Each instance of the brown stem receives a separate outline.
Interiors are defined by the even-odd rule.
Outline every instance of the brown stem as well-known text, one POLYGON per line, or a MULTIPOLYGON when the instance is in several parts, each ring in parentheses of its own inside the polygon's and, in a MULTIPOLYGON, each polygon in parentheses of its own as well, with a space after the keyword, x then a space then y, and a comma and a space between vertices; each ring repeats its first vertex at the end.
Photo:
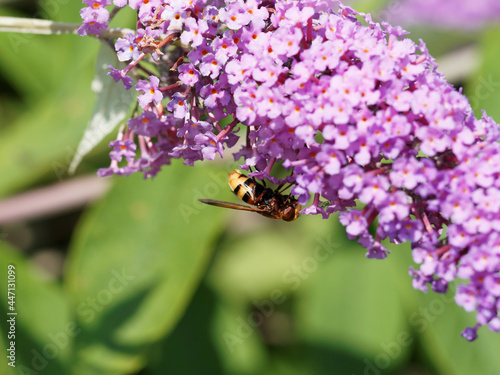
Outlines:
POLYGON ((426 229, 429 234, 432 234, 434 231, 430 222, 425 212, 424 211, 421 215, 421 219, 424 224, 424 225, 426 229))
POLYGON ((160 91, 163 92, 169 91, 177 88, 181 86, 182 86, 182 84, 181 82, 177 82, 177 83, 171 85, 165 86, 159 88, 160 91))
POLYGON ((452 245, 448 244, 436 249, 436 254, 440 257, 446 253, 446 252, 450 250, 451 246, 452 245))
POLYGON ((226 126, 217 136, 217 140, 218 142, 232 130, 234 129, 234 128, 239 122, 236 118, 235 120, 226 126))

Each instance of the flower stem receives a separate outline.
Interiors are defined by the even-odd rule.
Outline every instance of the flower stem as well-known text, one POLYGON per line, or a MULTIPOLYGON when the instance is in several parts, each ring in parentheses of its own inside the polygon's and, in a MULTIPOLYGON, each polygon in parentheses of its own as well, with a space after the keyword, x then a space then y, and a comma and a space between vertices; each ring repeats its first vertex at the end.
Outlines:
MULTIPOLYGON (((72 23, 56 22, 47 20, 27 18, 11 17, 0 17, 0 32, 12 32, 28 34, 58 35, 63 34, 77 34, 77 30, 82 24, 72 23)), ((102 31, 102 34, 96 37, 111 38, 116 38, 125 36, 128 33, 134 33, 133 30, 121 28, 112 28, 102 31)))
POLYGON ((222 130, 217 136, 217 141, 220 142, 220 140, 230 132, 239 122, 237 119, 235 119, 222 130))

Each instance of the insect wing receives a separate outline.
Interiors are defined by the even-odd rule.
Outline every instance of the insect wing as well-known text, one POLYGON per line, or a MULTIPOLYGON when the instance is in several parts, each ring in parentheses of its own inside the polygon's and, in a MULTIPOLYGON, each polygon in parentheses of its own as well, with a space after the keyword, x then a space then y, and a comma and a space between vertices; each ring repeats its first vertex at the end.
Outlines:
POLYGON ((256 212, 258 213, 267 212, 266 210, 262 209, 255 208, 239 204, 234 203, 215 200, 207 199, 199 199, 200 202, 210 205, 227 208, 238 210, 242 210, 247 211, 256 212))

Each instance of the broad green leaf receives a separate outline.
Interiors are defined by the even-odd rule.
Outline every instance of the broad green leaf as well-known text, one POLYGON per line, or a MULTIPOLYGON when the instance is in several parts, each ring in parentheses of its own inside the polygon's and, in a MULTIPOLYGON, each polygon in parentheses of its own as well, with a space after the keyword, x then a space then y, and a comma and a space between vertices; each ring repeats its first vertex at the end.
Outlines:
MULTIPOLYGON (((400 300, 398 285, 404 283, 411 290, 410 277, 402 278, 396 258, 405 254, 391 254, 384 260, 364 259, 365 250, 353 242, 344 242, 345 246, 335 251, 301 288, 297 303, 298 307, 298 319, 297 324, 298 334, 307 345, 308 349, 304 354, 308 364, 317 370, 319 374, 339 373, 344 374, 380 371, 389 374, 402 366, 409 356, 413 339, 409 325, 403 309, 404 303, 400 300)), ((298 284, 300 275, 296 272, 293 276, 298 284)))
POLYGON ((500 335, 494 333, 483 327, 478 331, 479 338, 473 342, 469 342, 459 335, 466 326, 472 327, 475 323, 475 314, 466 312, 454 302, 454 289, 453 285, 445 296, 430 292, 423 296, 419 309, 414 311, 412 320, 415 331, 419 334, 423 351, 436 368, 439 374, 448 375, 491 374, 497 374, 500 367, 500 359, 498 355, 500 348, 500 335))
MULTIPOLYGON (((45 275, 25 258, 4 243, 0 241, 0 272, 3 281, 0 285, 1 301, 1 311, 3 318, 1 337, 2 345, 5 349, 10 348, 10 341, 15 341, 16 365, 16 374, 48 373, 56 375, 66 375, 65 366, 68 359, 73 337, 77 336, 79 332, 75 322, 68 316, 68 308, 64 299, 59 285, 53 281, 49 281, 45 275), (8 303, 7 295, 8 265, 14 265, 15 269, 15 321, 15 338, 9 339, 6 330, 6 320, 14 316, 6 315, 12 312, 8 303)), ((2 354, 2 373, 6 373, 9 366, 4 362, 6 357, 2 354)))
POLYGON ((220 357, 214 345, 214 341, 217 336, 212 328, 217 306, 217 301, 213 293, 203 283, 194 296, 186 312, 171 334, 151 351, 148 355, 148 365, 143 371, 144 375, 151 375, 164 373, 171 374, 228 374, 223 368, 220 357))
POLYGON ((220 300, 214 311, 213 318, 210 324, 212 334, 212 338, 211 342, 217 351, 220 362, 226 373, 233 375, 238 374, 261 374, 265 368, 269 359, 269 354, 266 349, 266 345, 262 340, 258 327, 248 324, 249 312, 248 306, 228 304, 227 301, 220 300))
POLYGON ((46 97, 33 106, 31 110, 21 115, 15 123, 3 130, 0 139, 0 173, 2 180, 0 187, 0 196, 4 196, 21 187, 31 183, 42 177, 58 180, 66 178, 69 165, 84 125, 83 118, 87 118, 91 104, 90 96, 80 95, 78 91, 62 93, 56 96, 46 97))
POLYGON ((465 88, 465 93, 469 100, 477 116, 481 116, 481 109, 486 110, 487 114, 497 122, 500 122, 500 108, 498 104, 500 101, 500 66, 498 62, 500 58, 500 49, 497 47, 499 42, 500 26, 484 33, 480 45, 480 54, 479 58, 481 62, 479 70, 470 80, 465 88))
POLYGON ((93 98, 90 92, 91 69, 90 68, 92 56, 85 55, 90 51, 81 50, 80 55, 84 58, 70 69, 66 70, 66 77, 61 70, 61 80, 67 80, 57 91, 53 91, 26 105, 26 111, 20 113, 15 122, 2 129, 0 140, 0 172, 2 179, 0 186, 0 196, 3 196, 42 177, 59 180, 66 178, 69 164, 75 152, 78 141, 81 137, 85 124, 90 116, 93 98))
POLYGON ((330 221, 322 220, 320 216, 303 216, 291 223, 276 220, 272 220, 245 212, 233 211, 229 213, 232 225, 228 229, 228 236, 221 245, 221 251, 208 276, 210 284, 227 297, 232 299, 236 302, 246 303, 255 299, 266 298, 271 290, 275 288, 282 289, 284 294, 294 290, 294 284, 290 282, 289 277, 291 270, 313 254, 316 249, 325 246, 333 247, 338 245, 334 234, 337 228, 331 223, 338 219, 332 217, 330 221))
MULTIPOLYGON (((91 112, 94 98, 91 94, 90 85, 96 52, 99 42, 92 38, 85 38, 75 35, 34 36, 9 33, 0 33, 0 42, 2 46, 0 53, 0 66, 3 76, 22 98, 22 109, 15 118, 10 114, 8 123, 2 123, 0 141, 0 172, 2 179, 0 186, 0 196, 4 196, 15 190, 31 184, 40 179, 51 180, 66 178, 68 168, 91 112)), ((48 0, 43 8, 46 16, 62 17, 66 14, 75 14, 73 19, 65 19, 65 21, 77 20, 79 8, 83 5, 74 3, 62 5, 48 0)), ((8 12, 3 8, 1 14, 8 12)))
MULTIPOLYGON (((336 237, 340 230, 337 219, 333 217, 329 220, 322 220, 320 216, 301 217, 293 223, 278 222, 243 212, 229 213, 232 218, 225 240, 219 245, 220 249, 207 277, 208 282, 222 300, 215 316, 214 328, 217 348, 225 369, 231 374, 273 374, 275 363, 282 360, 275 357, 277 352, 267 353, 266 349, 267 343, 262 339, 263 334, 272 342, 278 342, 286 348, 281 352, 285 357, 282 361, 294 367, 292 358, 297 355, 297 340, 288 322, 295 321, 294 309, 296 294, 301 292, 307 283, 339 248, 339 243, 336 237)), ((303 369, 302 365, 294 368, 303 369)))
POLYGON ((220 231, 219 217, 224 213, 222 209, 211 209, 196 200, 200 198, 208 198, 226 188, 227 180, 206 168, 190 168, 177 163, 166 167, 154 180, 145 180, 138 174, 117 179, 114 187, 103 200, 87 214, 78 230, 68 263, 68 271, 65 281, 69 295, 73 301, 75 318, 82 327, 82 334, 77 337, 74 367, 76 374, 108 374, 133 372, 145 365, 145 355, 150 345, 157 342, 170 332, 183 313, 203 274, 213 248, 212 240, 220 231))
POLYGON ((78 147, 69 167, 69 173, 72 174, 84 156, 89 152, 117 127, 118 124, 125 119, 136 96, 133 88, 126 90, 121 82, 116 83, 108 74, 109 70, 108 65, 118 68, 120 64, 115 53, 107 44, 103 44, 100 49, 97 59, 95 70, 95 77, 92 86, 97 98, 93 114, 78 147))
MULTIPOLYGON (((84 38, 77 35, 54 35, 46 36, 16 33, 0 33, 0 67, 9 83, 25 100, 27 105, 50 92, 57 91, 63 86, 75 90, 74 81, 84 67, 81 62, 88 63, 88 59, 96 55, 92 52, 98 43, 94 38, 84 38)), ((79 11, 84 4, 76 2, 67 2, 63 5, 50 0, 40 1, 40 10, 38 14, 28 15, 35 18, 43 18, 68 22, 79 22, 79 11)), ((26 14, 17 13, 7 8, 0 8, 0 16, 21 17, 26 17, 26 14)), ((55 107, 57 102, 53 102, 55 107)))
POLYGON ((262 374, 269 361, 269 356, 257 330, 242 320, 247 319, 248 311, 244 306, 231 306, 220 299, 207 287, 206 283, 202 283, 185 314, 172 333, 159 345, 154 347, 148 356, 150 360, 148 365, 144 371, 145 375, 166 373, 171 374, 215 374, 219 375, 256 374, 262 374))

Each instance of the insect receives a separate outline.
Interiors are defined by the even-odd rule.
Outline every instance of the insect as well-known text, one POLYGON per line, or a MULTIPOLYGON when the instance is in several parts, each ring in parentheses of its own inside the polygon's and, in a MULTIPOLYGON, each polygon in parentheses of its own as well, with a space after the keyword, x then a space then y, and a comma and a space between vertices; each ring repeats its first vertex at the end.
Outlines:
POLYGON ((266 187, 243 174, 237 168, 228 174, 228 181, 231 188, 236 195, 246 203, 256 207, 252 207, 240 204, 221 201, 208 199, 198 200, 206 204, 233 209, 256 212, 266 217, 276 219, 282 219, 285 221, 292 221, 298 218, 301 206, 296 199, 289 195, 288 196, 282 195, 279 191, 279 187, 275 190, 266 187))

